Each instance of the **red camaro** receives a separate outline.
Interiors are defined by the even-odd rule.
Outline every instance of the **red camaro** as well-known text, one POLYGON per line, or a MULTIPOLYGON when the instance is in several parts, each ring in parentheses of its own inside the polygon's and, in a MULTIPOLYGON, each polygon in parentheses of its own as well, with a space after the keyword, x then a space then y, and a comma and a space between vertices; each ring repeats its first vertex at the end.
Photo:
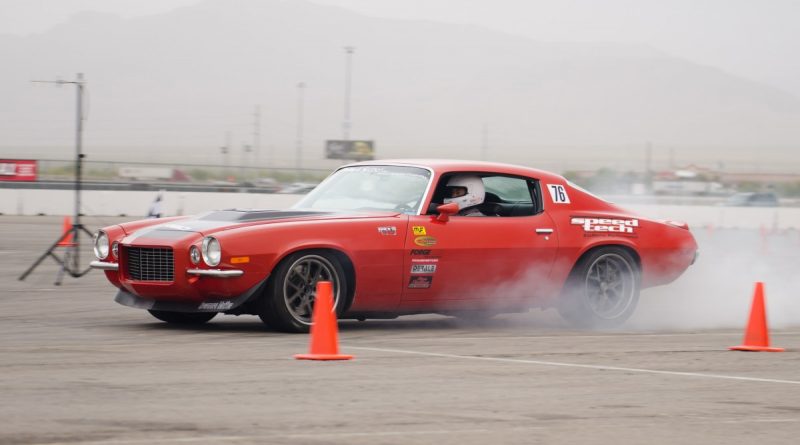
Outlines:
POLYGON ((170 323, 191 324, 207 322, 218 313, 258 315, 271 328, 299 333, 309 328, 317 280, 333 281, 335 305, 340 318, 393 318, 402 314, 439 313, 468 318, 528 310, 532 307, 556 307, 567 321, 580 326, 611 326, 625 321, 635 309, 641 288, 671 283, 697 259, 697 245, 686 224, 670 221, 654 221, 631 213, 589 193, 555 174, 523 167, 491 163, 421 160, 363 162, 340 168, 294 206, 286 210, 220 210, 196 216, 145 220, 106 227, 96 234, 94 268, 103 269, 110 282, 119 288, 116 299, 120 304, 148 310, 154 317, 170 323))

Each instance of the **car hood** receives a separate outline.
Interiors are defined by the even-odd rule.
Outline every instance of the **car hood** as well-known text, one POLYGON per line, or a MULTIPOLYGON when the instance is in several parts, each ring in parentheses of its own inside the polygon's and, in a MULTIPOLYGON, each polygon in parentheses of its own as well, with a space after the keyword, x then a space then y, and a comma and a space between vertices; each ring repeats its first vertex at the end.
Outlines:
POLYGON ((375 211, 351 212, 298 210, 232 210, 214 211, 192 217, 149 226, 138 230, 131 234, 129 241, 143 237, 161 239, 179 239, 194 233, 206 234, 234 228, 287 222, 300 223, 308 221, 354 219, 395 217, 401 213, 394 211, 375 211))

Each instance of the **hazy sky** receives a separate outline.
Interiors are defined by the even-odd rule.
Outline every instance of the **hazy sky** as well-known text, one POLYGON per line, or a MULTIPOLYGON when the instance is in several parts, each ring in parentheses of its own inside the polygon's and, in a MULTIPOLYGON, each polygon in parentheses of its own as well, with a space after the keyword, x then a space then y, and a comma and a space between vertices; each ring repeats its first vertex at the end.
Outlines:
MULTIPOLYGON (((619 42, 645 44, 694 61, 718 67, 737 75, 774 85, 800 96, 800 9, 800 1, 794 0, 313 0, 313 2, 340 6, 373 16, 478 24, 489 28, 549 41, 619 42)), ((160 13, 202 0, 0 0, 0 32, 18 34, 41 32, 58 23, 63 22, 72 14, 85 10, 109 12, 126 17, 160 13)))

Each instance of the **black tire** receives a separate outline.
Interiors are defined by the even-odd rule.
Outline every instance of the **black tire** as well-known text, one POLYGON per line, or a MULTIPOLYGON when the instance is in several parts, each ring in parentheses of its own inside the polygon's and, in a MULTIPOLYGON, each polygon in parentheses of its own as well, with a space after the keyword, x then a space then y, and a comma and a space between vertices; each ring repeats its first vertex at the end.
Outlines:
POLYGON ((621 247, 609 246, 593 250, 579 260, 569 277, 559 303, 559 312, 563 318, 573 326, 581 328, 608 328, 618 326, 627 320, 634 311, 639 299, 641 274, 637 263, 629 251, 621 247))
POLYGON ((201 325, 213 319, 218 314, 215 312, 198 312, 194 313, 148 310, 149 313, 154 317, 160 320, 171 324, 180 325, 201 325))
POLYGON ((334 306, 338 315, 341 315, 349 288, 345 272, 339 260, 329 252, 318 250, 309 250, 295 253, 287 257, 274 269, 260 302, 259 316, 265 324, 277 330, 294 333, 308 332, 310 328, 317 282, 323 280, 331 281, 333 285, 334 306))

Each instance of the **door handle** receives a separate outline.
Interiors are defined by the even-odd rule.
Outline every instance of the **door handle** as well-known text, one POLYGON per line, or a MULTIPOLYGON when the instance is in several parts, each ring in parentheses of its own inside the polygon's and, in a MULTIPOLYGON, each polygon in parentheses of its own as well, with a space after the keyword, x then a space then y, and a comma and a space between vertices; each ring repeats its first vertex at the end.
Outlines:
POLYGON ((537 228, 536 231, 537 234, 552 234, 554 230, 551 228, 537 228))

